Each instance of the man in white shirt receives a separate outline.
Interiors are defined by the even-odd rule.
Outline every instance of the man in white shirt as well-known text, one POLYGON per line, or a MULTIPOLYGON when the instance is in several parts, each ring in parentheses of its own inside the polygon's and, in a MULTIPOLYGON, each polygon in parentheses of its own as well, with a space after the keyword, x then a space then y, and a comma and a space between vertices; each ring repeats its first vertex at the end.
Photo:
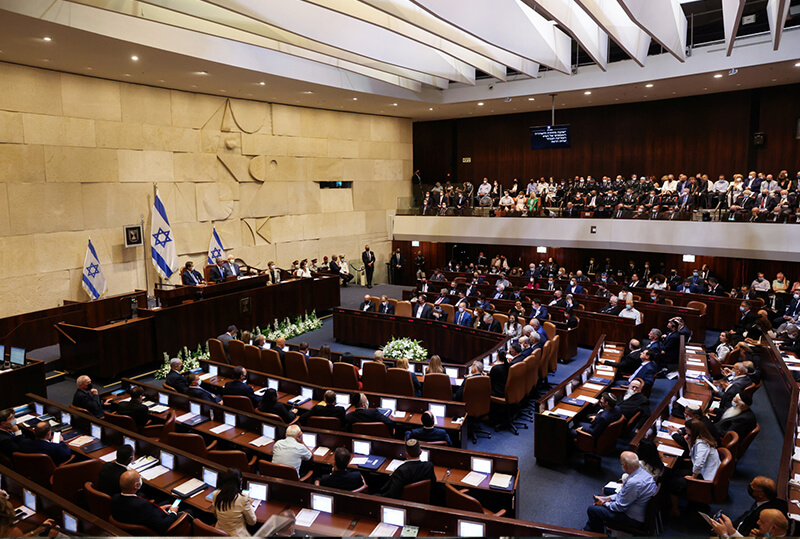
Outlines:
POLYGON ((634 308, 632 299, 628 299, 626 302, 625 308, 620 312, 618 316, 625 318, 629 318, 634 319, 636 325, 642 324, 642 316, 640 312, 634 308))
POLYGON ((764 278, 764 272, 759 272, 756 279, 751 283, 751 287, 757 292, 768 292, 771 287, 769 281, 764 278))
POLYGON ((286 430, 286 434, 285 438, 276 442, 273 447, 273 463, 288 465, 294 467, 297 471, 299 476, 302 461, 311 459, 312 451, 302 442, 302 432, 299 426, 295 425, 290 425, 286 430))

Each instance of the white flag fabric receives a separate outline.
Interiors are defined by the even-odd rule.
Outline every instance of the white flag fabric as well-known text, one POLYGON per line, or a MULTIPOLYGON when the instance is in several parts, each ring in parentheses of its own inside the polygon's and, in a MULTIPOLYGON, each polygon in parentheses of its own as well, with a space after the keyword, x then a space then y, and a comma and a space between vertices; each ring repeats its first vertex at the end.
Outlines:
POLYGON ((95 300, 103 296, 107 290, 106 280, 101 268, 100 263, 95 250, 91 241, 89 240, 82 272, 82 286, 91 299, 95 300))
POLYGON ((224 258, 224 247, 222 246, 220 238, 216 231, 215 226, 212 231, 208 252, 208 264, 211 265, 215 264, 217 258, 224 258))
POLYGON ((157 272, 165 279, 169 279, 178 267, 178 263, 174 239, 171 234, 171 229, 165 209, 156 190, 151 225, 151 248, 152 260, 157 272))

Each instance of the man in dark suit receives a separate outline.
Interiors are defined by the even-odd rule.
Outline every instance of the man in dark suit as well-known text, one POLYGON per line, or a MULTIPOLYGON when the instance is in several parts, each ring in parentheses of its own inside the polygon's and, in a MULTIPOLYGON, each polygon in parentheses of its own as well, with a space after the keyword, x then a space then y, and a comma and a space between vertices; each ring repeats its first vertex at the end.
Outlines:
POLYGON ((710 277, 708 280, 708 289, 706 293, 710 295, 721 297, 725 297, 727 295, 723 287, 719 285, 718 279, 714 277, 710 277))
POLYGON ((737 362, 733 368, 733 378, 729 381, 725 379, 720 380, 721 390, 714 392, 713 395, 721 400, 716 412, 716 421, 719 423, 727 410, 731 407, 736 395, 742 392, 751 382, 747 374, 746 368, 742 362, 737 362))
POLYGON ((576 278, 572 278, 567 288, 567 294, 584 294, 585 292, 584 288, 579 284, 576 278))
POLYGON ((117 414, 124 415, 133 418, 137 426, 141 427, 147 424, 149 420, 149 410, 142 402, 144 393, 141 387, 137 386, 132 386, 128 391, 130 398, 123 402, 119 402, 117 406, 117 414))
POLYGON ((668 333, 664 340, 661 351, 659 364, 663 368, 667 368, 678 364, 679 358, 680 335, 678 331, 677 323, 670 319, 667 324, 668 333))
POLYGON ((787 322, 800 319, 800 292, 795 292, 792 296, 791 300, 784 310, 784 312, 773 320, 773 324, 776 328, 787 322))
POLYGON ((639 279, 639 278, 638 274, 633 274, 629 283, 628 284, 629 288, 644 287, 645 283, 639 279))
POLYGON ((334 453, 334 468, 332 473, 324 475, 314 483, 317 485, 349 491, 353 491, 365 485, 363 477, 359 471, 355 470, 349 470, 348 466, 351 459, 351 454, 349 450, 343 447, 338 447, 334 453))
POLYGON ((225 384, 222 395, 244 396, 249 398, 253 404, 256 408, 262 399, 256 395, 252 387, 246 383, 247 375, 247 371, 243 366, 237 365, 234 369, 233 380, 225 384))
POLYGON ((13 452, 18 451, 21 440, 22 440, 20 427, 16 423, 13 409, 0 410, 0 452, 11 460, 13 452))
POLYGON ((489 312, 484 314, 483 320, 479 327, 481 329, 492 332, 497 333, 502 333, 502 328, 500 324, 489 312))
POLYGON ((651 360, 650 351, 646 350, 640 350, 639 354, 641 361, 640 366, 631 374, 629 379, 620 381, 617 385, 624 387, 628 386, 630 382, 637 379, 644 381, 644 387, 652 387, 653 383, 654 383, 657 370, 655 363, 651 360))
POLYGON ((393 273, 393 284, 398 285, 402 284, 404 276, 404 271, 405 261, 400 249, 401 248, 397 248, 391 259, 391 266, 393 273))
POLYGON ((432 307, 426 303, 426 299, 425 295, 421 294, 418 297, 417 303, 413 306, 412 311, 412 317, 417 318, 428 319, 432 319, 432 307))
POLYGON ((548 320, 548 314, 547 307, 542 305, 539 299, 534 299, 532 302, 532 309, 530 317, 540 320, 548 320))
POLYGON ((642 351, 640 340, 632 339, 629 343, 628 347, 629 351, 617 362, 607 360, 600 358, 600 363, 617 368, 617 378, 619 378, 623 375, 629 375, 636 371, 641 364, 641 360, 640 355, 642 351))
POLYGON ((23 439, 19 445, 18 451, 29 454, 36 453, 41 453, 50 456, 56 466, 59 466, 68 460, 72 455, 71 450, 64 440, 59 443, 52 443, 52 434, 50 425, 48 421, 43 421, 36 424, 34 428, 34 439, 23 439))
POLYGON ((72 405, 88 410, 92 415, 98 418, 102 418, 104 414, 103 407, 98 394, 98 390, 92 387, 92 382, 90 377, 86 375, 78 376, 77 383, 77 389, 73 397, 72 405))
POLYGON ((574 207, 573 201, 568 201, 566 208, 562 212, 562 217, 574 218, 575 217, 580 217, 580 211, 574 207))
POLYGON ((137 495, 137 491, 141 488, 142 481, 139 473, 131 469, 123 473, 120 479, 121 492, 112 496, 111 514, 117 521, 128 524, 134 524, 146 526, 161 536, 165 536, 169 527, 179 518, 170 506, 160 507, 154 503, 137 495))
POLYGON ((448 291, 446 288, 442 288, 440 292, 435 301, 434 300, 434 305, 449 304, 450 304, 450 301, 448 291))
POLYGON ((455 313, 454 319, 454 323, 461 326, 471 327, 472 325, 473 319, 471 314, 464 303, 460 303, 458 309, 455 313))
POLYGON ((229 360, 229 354, 228 350, 229 342, 235 338, 238 330, 235 325, 230 325, 225 332, 216 338, 221 341, 226 354, 229 360))
POLYGON ((505 397, 505 391, 510 367, 504 354, 501 353, 498 361, 491 369, 489 373, 491 384, 491 396, 503 398, 505 397))
POLYGON ((602 394, 600 401, 602 408, 600 412, 594 416, 590 416, 590 423, 581 422, 576 430, 584 432, 596 438, 602 434, 610 424, 616 421, 621 417, 621 413, 616 407, 617 399, 613 394, 606 392, 602 394))
POLYGON ((366 396, 362 393, 353 393, 351 396, 351 404, 355 409, 344 417, 348 431, 352 431, 353 423, 374 422, 383 422, 389 429, 391 434, 394 430, 394 422, 375 408, 368 408, 368 401, 366 396))
POLYGON ((232 275, 229 269, 225 265, 225 261, 221 258, 217 258, 214 266, 210 270, 209 278, 212 282, 216 283, 220 283, 224 281, 228 277, 232 275))
POLYGON ((339 419, 341 428, 345 426, 345 411, 344 407, 336 405, 336 396, 335 392, 331 390, 327 390, 324 394, 323 401, 317 404, 308 411, 300 415, 300 423, 305 426, 309 418, 316 417, 331 417, 339 419))
POLYGON ((395 314, 395 308, 393 304, 389 302, 387 296, 383 295, 381 297, 381 302, 378 308, 378 312, 380 313, 392 315, 395 314))
POLYGON ((372 288, 372 283, 374 271, 375 263, 375 257, 374 252, 370 251, 369 245, 365 245, 365 249, 362 255, 362 260, 364 267, 366 278, 367 284, 367 288, 372 288))
POLYGON ((434 465, 430 462, 424 462, 419 459, 421 452, 421 447, 417 440, 412 438, 406 441, 405 449, 407 460, 394 471, 387 482, 384 486, 379 495, 389 498, 399 498, 402 494, 404 487, 410 484, 425 480, 430 480, 432 489, 436 482, 436 477, 434 471, 434 465))
POLYGON ((435 305, 432 310, 432 319, 441 322, 447 322, 448 317, 448 313, 442 309, 441 305, 435 305))
POLYGON ((242 275, 239 265, 235 261, 235 255, 229 255, 225 264, 225 266, 229 273, 234 276, 241 277, 242 275))
POLYGON ((563 297, 561 290, 556 290, 554 293, 553 299, 549 302, 548 306, 554 306, 564 308, 567 306, 567 301, 563 297))
POLYGON ((777 489, 774 481, 770 478, 763 476, 756 476, 749 484, 747 489, 749 495, 755 500, 750 508, 732 522, 734 529, 742 536, 756 536, 753 530, 759 527, 757 526, 762 511, 769 509, 775 509, 787 515, 788 509, 787 502, 777 497, 777 489))
POLYGON ((659 294, 657 290, 653 289, 652 289, 650 293, 650 303, 653 304, 665 304, 665 299, 659 294))
POLYGON ((629 419, 635 415, 639 411, 643 412, 641 417, 647 418, 650 414, 649 401, 648 397, 641 392, 643 388, 643 384, 641 380, 635 379, 630 383, 626 392, 622 399, 618 402, 617 407, 622 415, 629 419))
POLYGON ((128 470, 128 466, 134 459, 135 452, 133 446, 129 445, 123 445, 118 448, 115 460, 103 464, 99 472, 97 488, 110 496, 113 496, 120 493, 120 478, 124 472, 128 470))
POLYGON ((194 269, 194 265, 192 261, 186 261, 184 272, 182 274, 182 284, 189 286, 194 286, 199 285, 204 283, 204 280, 202 276, 198 271, 194 269))
POLYGON ((744 339, 743 334, 750 326, 754 324, 758 317, 752 308, 751 302, 746 300, 741 302, 740 307, 741 316, 732 330, 734 334, 734 341, 737 343, 744 339))
POLYGON ((370 295, 365 295, 364 300, 359 306, 358 310, 366 312, 375 312, 375 305, 372 301, 370 295))
POLYGON ((609 299, 609 304, 604 307, 600 309, 599 313, 607 314, 615 316, 619 315, 622 309, 618 304, 619 300, 618 296, 611 296, 609 299))
POLYGON ((751 408, 752 404, 752 397, 743 391, 735 396, 733 400, 734 406, 730 408, 722 415, 722 419, 717 424, 717 428, 721 436, 730 431, 733 431, 737 433, 741 441, 757 426, 757 420, 755 415, 751 408))
POLYGON ((405 436, 406 440, 413 439, 423 442, 431 442, 446 441, 448 446, 452 446, 451 439, 445 430, 440 428, 435 427, 435 419, 433 415, 430 411, 425 411, 421 417, 422 427, 407 431, 405 436))
POLYGON ((174 358, 170 360, 170 370, 166 377, 165 382, 176 391, 180 393, 186 394, 189 388, 189 384, 185 376, 181 373, 183 366, 183 362, 178 358, 174 358))
POLYGON ((198 374, 190 372, 188 375, 189 385, 187 395, 191 397, 201 399, 210 402, 217 403, 221 400, 219 396, 201 387, 201 381, 198 374))

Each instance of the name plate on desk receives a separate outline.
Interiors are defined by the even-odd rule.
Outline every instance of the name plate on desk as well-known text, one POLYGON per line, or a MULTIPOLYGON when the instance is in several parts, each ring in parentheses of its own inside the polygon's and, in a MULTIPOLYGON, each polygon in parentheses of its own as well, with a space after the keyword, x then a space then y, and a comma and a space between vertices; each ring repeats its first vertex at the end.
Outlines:
POLYGON ((562 405, 563 404, 567 404, 580 407, 584 406, 586 403, 586 401, 581 399, 577 399, 569 397, 566 397, 561 400, 562 405))
POLYGON ((611 381, 610 379, 602 378, 594 376, 587 381, 594 384, 604 385, 608 385, 611 381))

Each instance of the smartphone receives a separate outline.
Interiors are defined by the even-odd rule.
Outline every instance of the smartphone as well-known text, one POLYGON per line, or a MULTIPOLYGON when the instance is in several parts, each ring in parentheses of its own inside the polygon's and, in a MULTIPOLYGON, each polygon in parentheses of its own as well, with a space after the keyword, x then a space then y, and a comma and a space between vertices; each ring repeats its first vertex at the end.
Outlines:
POLYGON ((715 521, 720 523, 721 519, 722 510, 720 510, 711 518, 715 521))
POLYGON ((171 507, 175 510, 178 508, 181 502, 181 500, 180 498, 176 498, 173 503, 171 507))
POLYGON ((52 443, 53 443, 57 444, 61 442, 61 434, 60 432, 56 432, 53 434, 52 443))

